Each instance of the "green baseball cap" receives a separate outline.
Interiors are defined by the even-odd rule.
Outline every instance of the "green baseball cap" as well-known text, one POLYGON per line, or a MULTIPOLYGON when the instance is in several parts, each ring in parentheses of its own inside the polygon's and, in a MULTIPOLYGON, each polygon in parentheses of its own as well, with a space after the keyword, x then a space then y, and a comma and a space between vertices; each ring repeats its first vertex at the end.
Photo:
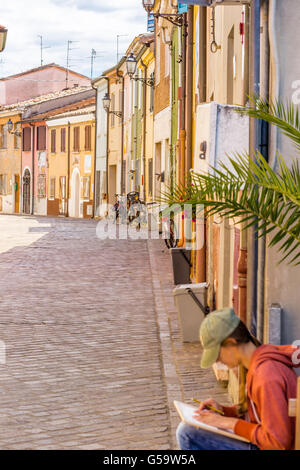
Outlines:
POLYGON ((235 314, 233 308, 225 308, 223 309, 214 311, 207 315, 200 326, 200 341, 203 347, 203 353, 201 361, 201 367, 205 369, 209 368, 217 361, 220 351, 221 344, 236 328, 240 324, 240 319, 235 314))

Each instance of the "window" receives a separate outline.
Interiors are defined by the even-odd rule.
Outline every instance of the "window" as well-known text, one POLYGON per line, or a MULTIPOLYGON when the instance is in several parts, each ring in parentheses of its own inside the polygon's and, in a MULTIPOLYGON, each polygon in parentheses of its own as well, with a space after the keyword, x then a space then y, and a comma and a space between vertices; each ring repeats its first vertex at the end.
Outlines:
POLYGON ((0 194, 2 195, 6 195, 7 193, 7 175, 0 175, 0 194))
POLYGON ((126 162, 124 159, 122 162, 123 170, 122 168, 123 174, 122 189, 122 193, 125 193, 126 189, 126 162))
POLYGON ((38 198, 45 198, 46 196, 46 175, 44 174, 39 174, 38 177, 37 186, 38 184, 38 198))
POLYGON ((168 77, 170 72, 170 52, 169 45, 167 44, 165 44, 165 77, 168 77))
MULTIPOLYGON (((119 92, 119 109, 117 109, 121 112, 123 112, 123 92, 121 89, 119 92)), ((122 116, 120 119, 122 120, 122 116)))
POLYGON ((23 130, 23 151, 31 151, 31 128, 29 127, 25 127, 23 130))
POLYGON ((90 199, 90 177, 82 177, 82 197, 85 199, 90 199))
POLYGON ((5 125, 1 125, 0 128, 0 148, 3 149, 7 148, 7 126, 5 125))
POLYGON ((85 126, 85 149, 86 151, 90 151, 91 149, 91 126, 89 125, 87 126, 85 126))
POLYGON ((61 130, 61 152, 65 152, 66 150, 66 130, 67 129, 63 128, 61 130))
POLYGON ((55 130, 51 130, 51 153, 56 153, 56 130, 54 129, 55 130))
POLYGON ((160 52, 161 47, 160 42, 160 35, 157 35, 156 40, 156 77, 156 84, 158 85, 160 82, 160 59, 161 61, 160 52))
MULTIPOLYGON (((152 86, 150 90, 150 112, 152 113, 154 110, 154 86, 152 86)), ((150 77, 153 81, 154 84, 154 72, 152 72, 150 76, 150 77)))
MULTIPOLYGON (((113 93, 111 96, 111 110, 114 111, 115 111, 115 96, 113 93)), ((115 125, 115 116, 112 112, 111 117, 111 127, 114 127, 115 125)))
POLYGON ((74 127, 73 132, 73 149, 75 152, 79 152, 80 150, 80 127, 74 127))
POLYGON ((37 150, 43 151, 41 150, 46 150, 46 126, 38 126, 37 129, 37 150))
POLYGON ((50 178, 50 199, 55 199, 55 178, 50 178))
POLYGON ((153 160, 151 159, 149 159, 148 164, 148 195, 151 196, 152 196, 153 190, 152 191, 153 183, 153 160))

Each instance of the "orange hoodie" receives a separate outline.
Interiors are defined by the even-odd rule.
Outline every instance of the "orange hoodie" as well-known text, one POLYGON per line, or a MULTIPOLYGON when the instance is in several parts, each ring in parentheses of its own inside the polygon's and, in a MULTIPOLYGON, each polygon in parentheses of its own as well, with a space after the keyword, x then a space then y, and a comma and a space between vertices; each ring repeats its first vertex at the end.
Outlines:
MULTIPOLYGON (((297 388, 297 377, 293 367, 300 367, 300 349, 290 345, 286 346, 262 345, 256 349, 251 359, 246 382, 247 388, 248 408, 250 423, 239 418, 234 430, 236 434, 246 438, 262 450, 289 450, 294 449, 295 443, 295 418, 288 417, 288 400, 291 398, 296 398, 297 388)), ((235 407, 224 407, 225 414, 228 416, 233 416, 235 407)))

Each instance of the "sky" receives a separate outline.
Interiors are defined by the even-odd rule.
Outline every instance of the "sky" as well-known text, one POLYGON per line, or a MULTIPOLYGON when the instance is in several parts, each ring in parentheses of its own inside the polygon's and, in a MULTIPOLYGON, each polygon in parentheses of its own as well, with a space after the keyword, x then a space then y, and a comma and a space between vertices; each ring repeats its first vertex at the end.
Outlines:
POLYGON ((0 0, 0 24, 8 28, 6 48, 0 55, 0 77, 16 74, 41 65, 41 40, 39 36, 43 36, 43 65, 54 62, 65 67, 67 63, 67 40, 74 41, 70 46, 70 68, 87 76, 91 76, 91 50, 95 50, 97 54, 94 66, 93 78, 99 76, 104 71, 117 63, 117 35, 122 35, 119 39, 119 60, 136 35, 147 32, 147 15, 142 6, 142 0, 14 0, 8 1, 0 0))

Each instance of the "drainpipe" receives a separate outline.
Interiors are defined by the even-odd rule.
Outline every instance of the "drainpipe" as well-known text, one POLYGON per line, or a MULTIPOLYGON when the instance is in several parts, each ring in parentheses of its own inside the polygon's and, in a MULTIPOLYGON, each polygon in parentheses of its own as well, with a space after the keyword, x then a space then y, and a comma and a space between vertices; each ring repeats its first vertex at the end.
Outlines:
MULTIPOLYGON (((199 53, 199 60, 200 68, 201 72, 199 78, 200 83, 199 90, 199 98, 201 103, 206 102, 207 79, 206 75, 207 69, 207 54, 206 50, 207 44, 207 7, 199 7, 199 53)), ((207 263, 206 262, 206 228, 207 230, 205 212, 203 215, 202 227, 200 229, 202 232, 203 242, 203 246, 197 251, 196 274, 196 282, 206 282, 207 263)), ((199 229, 196 228, 197 232, 197 236, 199 236, 199 229)))
MULTIPOLYGON (((257 297, 257 338, 260 342, 264 342, 264 323, 265 301, 265 273, 266 251, 266 237, 263 237, 258 240, 258 250, 257 297)), ((268 4, 267 0, 262 0, 261 9, 261 22, 262 26, 261 43, 261 92, 260 94, 263 99, 269 99, 269 56, 270 58, 269 50, 268 27, 268 4)), ((260 152, 268 163, 268 143, 269 127, 267 122, 263 121, 261 123, 261 130, 259 150, 260 152)))
MULTIPOLYGON (((182 52, 181 75, 181 85, 180 108, 180 130, 179 137, 180 141, 179 176, 179 185, 184 184, 185 180, 185 164, 186 142, 186 49, 188 32, 187 31, 187 14, 185 13, 183 18, 182 37, 182 47, 181 54, 182 52)), ((184 247, 184 221, 181 222, 181 235, 180 239, 178 243, 178 247, 184 247)))
POLYGON ((67 188, 67 210, 66 217, 69 217, 69 210, 70 192, 70 153, 71 155, 70 146, 70 141, 71 135, 70 137, 71 131, 71 126, 69 121, 68 123, 68 150, 67 157, 68 161, 68 165, 67 188))
POLYGON ((29 124, 32 129, 32 202, 31 215, 34 215, 34 202, 35 188, 35 170, 34 166, 35 152, 35 128, 34 124, 30 123, 29 124))
MULTIPOLYGON (((248 289, 247 309, 250 316, 248 323, 255 337, 257 333, 257 307, 258 255, 258 249, 257 234, 253 228, 249 229, 248 248, 248 289)), ((251 7, 251 19, 250 32, 251 36, 250 55, 250 95, 255 96, 260 96, 260 8, 261 0, 252 0, 251 7)), ((255 151, 259 148, 260 132, 261 126, 259 121, 255 119, 250 119, 250 154, 253 160, 255 160, 255 151)))
MULTIPOLYGON (((279 88, 280 84, 279 77, 279 58, 277 41, 276 28, 276 12, 277 0, 269 0, 269 32, 270 50, 270 54, 272 70, 272 80, 273 88, 270 92, 273 101, 279 98, 279 88)), ((275 126, 271 126, 270 131, 270 163, 273 164, 274 168, 276 167, 276 154, 278 142, 278 130, 275 126)))
POLYGON ((122 132, 121 139, 121 183, 120 194, 123 195, 124 177, 123 161, 124 157, 124 89, 125 91, 124 82, 124 78, 123 74, 120 73, 119 69, 117 69, 117 76, 122 79, 122 110, 121 108, 122 114, 122 118, 121 116, 122 121, 121 125, 122 127, 121 134, 122 132))
POLYGON ((185 174, 186 178, 190 175, 189 171, 192 167, 192 126, 193 118, 192 114, 193 110, 193 49, 194 22, 193 14, 194 10, 193 6, 188 6, 188 27, 187 62, 187 98, 186 121, 186 138, 187 142, 186 147, 186 163, 185 174))
POLYGON ((97 125, 98 121, 97 117, 98 107, 98 90, 92 83, 92 88, 96 90, 96 102, 95 121, 95 133, 94 152, 94 178, 93 197, 93 218, 95 218, 96 214, 96 177, 97 157, 97 125))
POLYGON ((187 15, 185 12, 182 33, 182 48, 181 81, 181 101, 180 124, 180 159, 181 163, 180 168, 180 178, 179 182, 184 185, 185 175, 185 160, 186 138, 186 57, 187 31, 187 15))
MULTIPOLYGON (((145 82, 143 85, 143 108, 144 108, 143 112, 144 116, 143 135, 143 199, 145 203, 146 201, 146 132, 147 126, 146 128, 147 120, 147 86, 145 82)), ((147 66, 145 65, 141 57, 140 62, 144 69, 144 79, 147 80, 147 66)))

